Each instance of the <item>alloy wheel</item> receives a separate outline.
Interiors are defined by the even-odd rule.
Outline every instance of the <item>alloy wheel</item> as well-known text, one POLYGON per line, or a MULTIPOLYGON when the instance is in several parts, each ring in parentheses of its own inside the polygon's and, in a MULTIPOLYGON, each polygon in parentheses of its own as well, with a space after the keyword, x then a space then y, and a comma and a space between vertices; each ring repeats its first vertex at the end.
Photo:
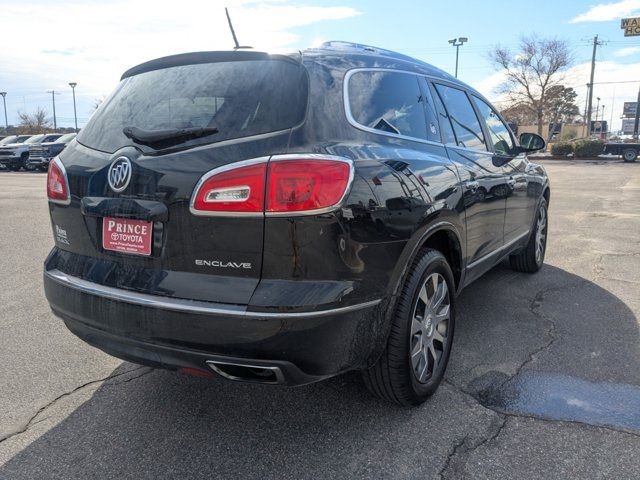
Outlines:
POLYGON ((449 333, 450 301, 447 284, 443 276, 438 273, 431 273, 426 279, 420 290, 413 312, 411 330, 411 363, 415 378, 421 383, 427 383, 440 364, 447 347, 447 338, 449 333))
POLYGON ((542 261, 546 244, 547 222, 547 215, 546 210, 543 205, 539 209, 536 227, 535 240, 536 243, 535 248, 536 261, 539 265, 542 261))

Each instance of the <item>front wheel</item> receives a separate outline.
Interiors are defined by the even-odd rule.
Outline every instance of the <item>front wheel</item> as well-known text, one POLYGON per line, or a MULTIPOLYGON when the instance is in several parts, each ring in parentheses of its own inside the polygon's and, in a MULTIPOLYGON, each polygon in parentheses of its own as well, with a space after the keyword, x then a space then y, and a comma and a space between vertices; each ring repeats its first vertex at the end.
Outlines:
POLYGON ((526 246, 522 251, 509 257, 511 267, 516 271, 528 273, 535 273, 542 267, 546 251, 548 224, 548 213, 546 200, 542 198, 539 204, 534 225, 534 229, 526 246))
POLYGON ((374 366, 363 372, 363 379, 369 390, 378 397, 403 405, 419 405, 436 391, 444 375, 450 354, 454 331, 455 321, 454 294, 455 286, 451 269, 446 259, 439 251, 428 249, 422 251, 413 263, 393 313, 391 329, 385 350, 374 366))

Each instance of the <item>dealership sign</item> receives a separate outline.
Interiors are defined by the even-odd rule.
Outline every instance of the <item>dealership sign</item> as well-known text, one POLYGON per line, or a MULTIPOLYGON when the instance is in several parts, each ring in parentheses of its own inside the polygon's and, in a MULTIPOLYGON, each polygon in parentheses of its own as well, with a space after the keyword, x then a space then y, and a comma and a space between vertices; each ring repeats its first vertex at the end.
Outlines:
POLYGON ((623 18, 621 21, 621 27, 624 31, 624 36, 640 36, 640 17, 635 17, 631 18, 623 18))
POLYGON ((623 117, 628 118, 635 118, 637 107, 637 102, 624 102, 623 111, 623 117))
POLYGON ((634 132, 635 123, 635 119, 631 118, 626 118, 622 120, 622 133, 625 135, 632 135, 634 132))

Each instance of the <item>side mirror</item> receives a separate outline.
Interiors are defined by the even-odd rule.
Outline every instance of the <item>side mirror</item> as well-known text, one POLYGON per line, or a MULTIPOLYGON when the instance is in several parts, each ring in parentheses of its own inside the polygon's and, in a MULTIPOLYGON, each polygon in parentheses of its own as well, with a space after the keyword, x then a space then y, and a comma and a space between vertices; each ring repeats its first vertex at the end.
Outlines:
POLYGON ((526 152, 531 152, 540 150, 544 148, 546 143, 544 139, 538 135, 533 133, 522 133, 519 138, 521 151, 526 152))

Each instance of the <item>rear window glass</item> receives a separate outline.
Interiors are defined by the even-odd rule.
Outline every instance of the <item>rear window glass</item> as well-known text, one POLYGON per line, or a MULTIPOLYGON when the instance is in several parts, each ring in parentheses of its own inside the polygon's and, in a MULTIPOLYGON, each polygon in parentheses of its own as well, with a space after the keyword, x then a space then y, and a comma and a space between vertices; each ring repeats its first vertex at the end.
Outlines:
POLYGON ((124 146, 136 144, 122 133, 125 127, 135 127, 146 130, 162 130, 201 127, 214 127, 220 130, 217 134, 184 142, 180 146, 215 142, 288 129, 303 121, 306 108, 308 83, 304 67, 284 61, 269 60, 212 63, 180 66, 147 72, 123 80, 112 94, 99 108, 77 138, 79 142, 89 147, 111 153, 124 146))

